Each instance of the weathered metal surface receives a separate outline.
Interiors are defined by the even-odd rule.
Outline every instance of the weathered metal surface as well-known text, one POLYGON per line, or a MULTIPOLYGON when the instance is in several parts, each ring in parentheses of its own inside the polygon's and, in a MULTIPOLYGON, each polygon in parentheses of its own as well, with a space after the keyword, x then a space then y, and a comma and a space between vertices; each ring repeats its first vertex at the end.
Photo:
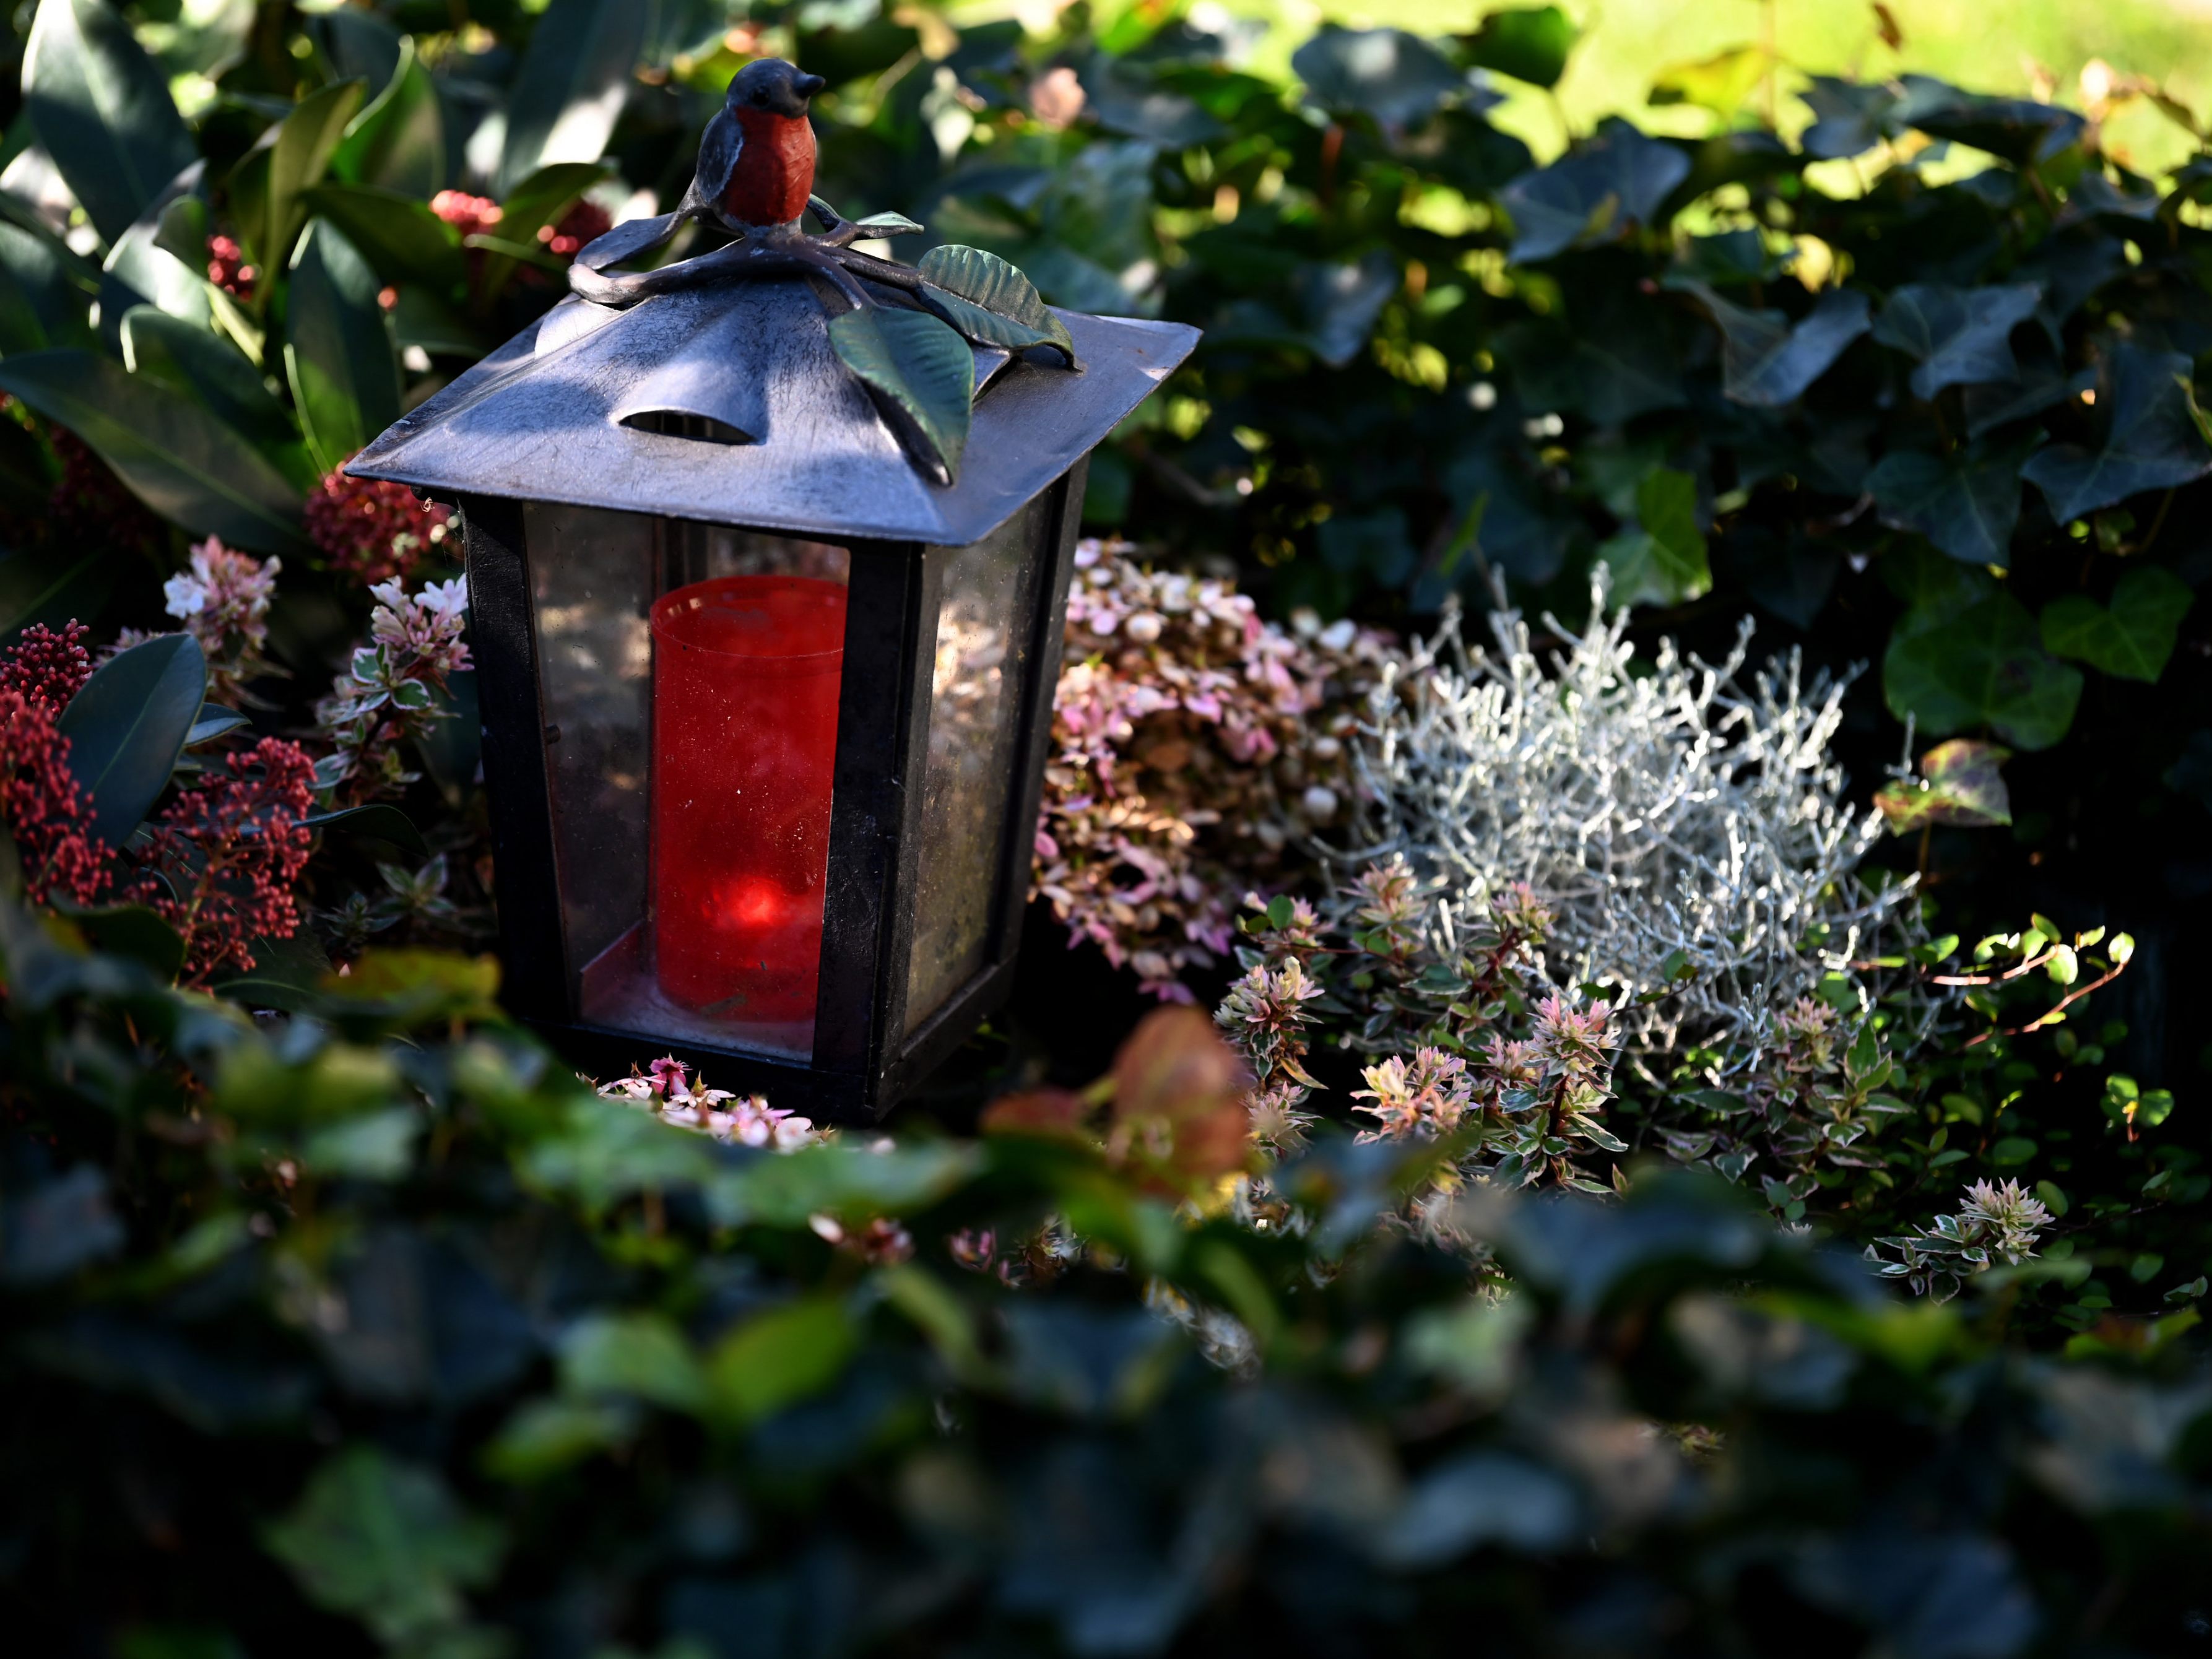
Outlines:
POLYGON ((987 535, 1099 442, 1188 355, 1199 335, 1187 325, 1060 312, 1085 368, 1079 373, 977 349, 978 400, 958 483, 942 488, 922 478, 860 385, 831 351, 821 305, 798 279, 760 281, 663 294, 617 313, 571 297, 374 441, 348 469, 446 497, 466 494, 555 501, 766 528, 835 540, 860 537, 964 545, 987 535), (704 418, 744 434, 750 442, 706 442, 623 424, 661 410, 704 418))

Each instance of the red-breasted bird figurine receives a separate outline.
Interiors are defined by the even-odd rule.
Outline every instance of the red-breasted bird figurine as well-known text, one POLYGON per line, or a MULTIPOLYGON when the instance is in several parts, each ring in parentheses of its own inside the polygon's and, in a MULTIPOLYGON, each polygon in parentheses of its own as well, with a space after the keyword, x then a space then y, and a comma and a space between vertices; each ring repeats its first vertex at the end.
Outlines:
POLYGON ((683 206, 717 209, 726 222, 749 226, 781 226, 797 221, 805 210, 812 186, 817 155, 816 139, 808 118, 808 100, 826 85, 823 76, 803 73, 788 61, 769 58, 748 64, 728 84, 724 108, 710 120, 702 139, 694 179, 683 206))

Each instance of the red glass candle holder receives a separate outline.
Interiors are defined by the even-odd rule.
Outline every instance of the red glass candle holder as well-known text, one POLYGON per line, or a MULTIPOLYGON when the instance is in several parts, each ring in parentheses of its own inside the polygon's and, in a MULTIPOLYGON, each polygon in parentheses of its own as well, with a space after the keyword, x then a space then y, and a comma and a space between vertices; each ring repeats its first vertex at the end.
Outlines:
POLYGON ((848 590, 836 582, 791 576, 738 576, 708 580, 672 591, 652 606, 653 705, 651 783, 654 964, 659 990, 675 1003, 712 1019, 752 1024, 811 1022, 816 1002, 848 590))

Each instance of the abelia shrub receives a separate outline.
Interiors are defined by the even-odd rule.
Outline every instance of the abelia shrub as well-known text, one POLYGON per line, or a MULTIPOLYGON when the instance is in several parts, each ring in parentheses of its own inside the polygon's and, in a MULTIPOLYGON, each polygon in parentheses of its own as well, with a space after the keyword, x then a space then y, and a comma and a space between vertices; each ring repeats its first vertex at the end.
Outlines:
POLYGON ((1128 543, 1085 541, 1077 551, 1032 884, 1079 941, 1090 940, 1163 999, 1189 1000, 1181 973, 1211 965, 1233 945, 1233 905, 1250 886, 1288 884, 1311 871, 1310 837, 1338 819, 1352 785, 1349 746, 1361 697, 1394 656, 1389 636, 1345 621, 1326 627, 1304 612, 1287 628, 1265 621, 1231 580, 1146 568, 1128 543))

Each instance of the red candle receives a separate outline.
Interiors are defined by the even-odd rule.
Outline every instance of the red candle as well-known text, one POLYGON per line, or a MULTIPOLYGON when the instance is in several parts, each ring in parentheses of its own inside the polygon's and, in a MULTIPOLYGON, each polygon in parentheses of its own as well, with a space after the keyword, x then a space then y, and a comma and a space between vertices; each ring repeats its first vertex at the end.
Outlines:
POLYGON ((715 578, 672 591, 653 605, 653 927, 658 984, 674 1002, 713 1018, 750 1024, 810 1022, 814 1013, 821 941, 847 590, 835 582, 792 576, 715 578))

